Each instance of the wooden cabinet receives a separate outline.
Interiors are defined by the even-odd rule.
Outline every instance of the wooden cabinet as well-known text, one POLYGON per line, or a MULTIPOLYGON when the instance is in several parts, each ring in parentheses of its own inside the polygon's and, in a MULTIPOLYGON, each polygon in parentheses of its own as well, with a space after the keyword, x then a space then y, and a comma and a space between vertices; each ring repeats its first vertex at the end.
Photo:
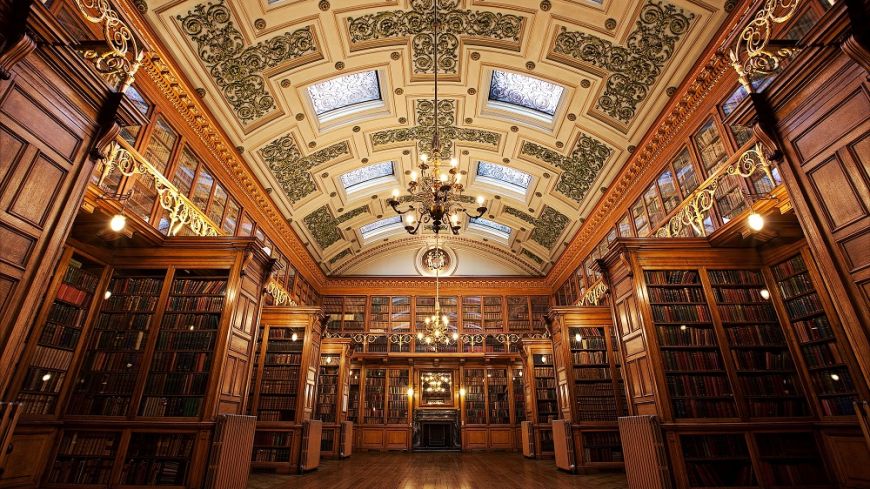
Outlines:
POLYGON ((302 451, 302 422, 311 419, 315 411, 316 393, 316 381, 320 367, 320 354, 322 317, 318 308, 271 306, 264 308, 260 318, 257 350, 254 366, 249 412, 258 418, 252 458, 252 468, 267 468, 286 473, 298 470, 302 451))
POLYGON ((528 418, 533 424, 535 441, 534 445, 536 457, 553 457, 553 433, 549 421, 559 418, 559 386, 555 366, 552 342, 548 339, 534 339, 528 338, 522 340, 525 368, 525 387, 528 418))
POLYGON ((624 385, 622 374, 619 346, 614 335, 610 307, 558 307, 551 310, 554 356, 560 396, 560 418, 571 421, 576 465, 580 468, 608 468, 621 467, 623 462, 622 450, 617 424, 617 418, 627 413, 624 385))
POLYGON ((349 356, 351 339, 342 338, 327 338, 322 340, 317 385, 317 398, 314 418, 323 421, 321 449, 321 457, 336 458, 340 456, 342 422, 347 420, 349 400, 349 388, 350 360, 349 356))

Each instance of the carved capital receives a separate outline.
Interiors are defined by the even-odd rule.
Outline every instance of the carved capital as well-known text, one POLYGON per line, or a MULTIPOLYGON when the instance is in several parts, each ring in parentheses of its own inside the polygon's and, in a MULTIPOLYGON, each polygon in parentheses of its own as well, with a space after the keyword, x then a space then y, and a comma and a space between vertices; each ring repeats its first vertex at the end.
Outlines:
POLYGON ((870 72, 870 49, 862 43, 858 37, 853 33, 842 43, 841 47, 842 51, 862 67, 865 71, 870 72))
POLYGON ((0 79, 5 80, 10 78, 13 66, 23 59, 36 48, 36 43, 26 31, 27 20, 29 16, 33 0, 13 0, 6 21, 0 28, 0 79))

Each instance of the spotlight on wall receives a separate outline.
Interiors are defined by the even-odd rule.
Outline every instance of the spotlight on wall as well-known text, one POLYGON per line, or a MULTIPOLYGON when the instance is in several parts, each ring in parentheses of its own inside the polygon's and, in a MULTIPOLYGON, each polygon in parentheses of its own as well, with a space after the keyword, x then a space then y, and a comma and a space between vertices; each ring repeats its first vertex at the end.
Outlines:
POLYGON ((115 232, 120 232, 126 227, 127 219, 125 215, 119 213, 113 216, 110 221, 109 224, 110 229, 115 232))
POLYGON ((763 216, 758 213, 753 211, 748 215, 747 219, 747 223, 750 228, 754 231, 759 231, 763 229, 765 224, 765 220, 763 216))
POLYGON ((460 388, 459 391, 460 396, 463 397, 466 395, 466 389, 464 388, 460 388))
POLYGON ((412 387, 408 387, 407 392, 408 397, 413 397, 414 395, 414 388, 412 387))

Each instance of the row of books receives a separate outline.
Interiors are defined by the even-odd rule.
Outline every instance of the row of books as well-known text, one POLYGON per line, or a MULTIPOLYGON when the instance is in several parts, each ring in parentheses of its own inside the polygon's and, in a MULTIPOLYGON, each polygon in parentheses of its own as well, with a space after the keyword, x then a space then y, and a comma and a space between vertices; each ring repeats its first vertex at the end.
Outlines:
POLYGON ((735 304, 740 303, 767 303, 765 298, 761 296, 761 288, 752 288, 714 287, 714 296, 718 304, 731 303, 735 304))
POLYGON ((82 328, 84 318, 87 314, 87 308, 81 308, 58 302, 54 302, 51 306, 46 320, 51 323, 55 323, 63 325, 67 327, 82 328))
POLYGON ((260 394, 280 394, 290 396, 295 396, 298 379, 297 377, 287 380, 263 380, 260 385, 260 394))
POLYGON ((828 342, 806 345, 801 347, 803 355, 809 368, 829 367, 842 365, 844 362, 840 352, 835 343, 828 342))
POLYGON ((662 352, 662 357, 665 368, 672 371, 718 370, 723 368, 718 351, 714 350, 702 350, 698 351, 678 350, 666 350, 662 352))
POLYGON ((49 481, 56 484, 73 484, 82 485, 86 484, 97 485, 107 485, 112 472, 113 463, 113 459, 109 458, 69 458, 58 456, 53 465, 49 477, 49 481))
POLYGON ((552 400, 556 399, 556 393, 555 386, 552 388, 540 388, 540 387, 536 389, 536 399, 541 400, 552 400))
POLYGON ((152 313, 148 312, 144 313, 125 313, 121 310, 121 314, 107 313, 103 311, 98 318, 95 327, 98 330, 112 331, 129 330, 145 331, 149 329, 152 317, 152 313))
POLYGON ((154 310, 156 306, 158 298, 156 296, 142 295, 112 295, 106 302, 104 308, 104 312, 122 312, 137 311, 142 312, 146 311, 150 312, 154 310))
POLYGON ((800 296, 790 300, 785 301, 786 310, 790 318, 795 319, 822 313, 824 312, 821 302, 816 294, 812 292, 812 294, 800 296))
POLYGON ((217 335, 214 331, 164 331, 159 334, 156 347, 159 350, 212 350, 217 335))
POLYGON ((71 285, 90 294, 94 293, 99 282, 100 274, 96 271, 87 270, 82 268, 83 264, 75 259, 72 259, 66 270, 62 279, 63 283, 71 285))
POLYGON ((659 342, 664 346, 716 346, 717 342, 715 333, 712 328, 712 325, 669 325, 665 326, 658 326, 657 329, 659 342))
POLYGON ((36 346, 33 357, 31 361, 31 366, 45 369, 65 371, 69 366, 72 360, 73 352, 69 350, 64 350, 49 348, 42 346, 36 346))
POLYGON ((173 294, 223 294, 227 285, 227 281, 223 279, 177 279, 173 281, 171 292, 173 294))
POLYGON ((195 441, 194 436, 190 434, 166 434, 134 433, 127 452, 127 457, 132 458, 163 457, 188 457, 192 453, 195 441))
POLYGON ((295 396, 268 396, 270 395, 263 396, 261 395, 259 399, 258 410, 295 410, 296 402, 295 396))
POLYGON ((826 339, 834 340, 834 334, 826 315, 822 315, 804 320, 796 321, 791 324, 796 334, 798 339, 802 343, 813 342, 826 339))
POLYGON ((670 285, 693 284, 701 284, 697 270, 662 270, 660 271, 645 271, 646 282, 650 285, 670 285))
POLYGON ((164 316, 162 322, 162 329, 206 330, 217 330, 220 322, 220 315, 216 314, 201 314, 179 313, 173 313, 167 312, 164 316))
POLYGON ((801 395, 801 391, 793 374, 769 373, 761 375, 742 375, 738 378, 746 397, 780 397, 801 395))
POLYGON ((154 460, 150 459, 144 460, 130 459, 125 464, 122 479, 126 485, 146 485, 150 486, 161 485, 175 485, 179 486, 183 485, 186 478, 187 468, 189 464, 189 460, 154 460))
POLYGON ((535 377, 540 378, 551 377, 555 377, 555 370, 551 367, 535 367, 534 371, 535 377))
POLYGON ((98 350, 131 350, 138 351, 145 347, 145 341, 147 337, 147 333, 142 331, 122 331, 95 331, 94 335, 92 348, 97 354, 104 353, 98 350))
POLYGON ((28 393, 43 393, 58 394, 61 388, 65 377, 65 372, 61 371, 48 370, 36 367, 30 367, 21 386, 21 390, 28 393))
POLYGON ((607 362, 606 351, 576 351, 572 353, 572 360, 574 365, 593 364, 606 364, 607 362))
POLYGON ((255 446, 269 445, 278 446, 287 446, 291 439, 290 432, 284 431, 268 431, 258 430, 255 432, 254 443, 255 446))
POLYGON ((155 295, 159 294, 163 283, 163 278, 144 278, 122 277, 113 277, 110 283, 109 289, 114 296, 125 294, 146 295, 155 295))
POLYGON ((653 319, 657 322, 710 322, 711 318, 709 310, 705 304, 692 305, 678 304, 673 305, 652 305, 653 319))
POLYGON ((556 378, 536 378, 535 383, 536 387, 540 389, 544 388, 551 389, 556 389, 556 378))
POLYGON ((575 338, 572 337, 570 347, 573 350, 606 350, 606 340, 602 337, 589 337, 583 336, 578 343, 575 338))
POLYGON ((119 438, 117 433, 110 433, 104 434, 89 432, 68 431, 64 433, 64 436, 58 448, 58 456, 75 456, 79 455, 90 456, 98 456, 113 457, 118 447, 119 438))
POLYGON ((41 331, 38 343, 46 347, 65 349, 71 350, 75 348, 81 335, 81 329, 74 327, 68 327, 57 324, 50 323, 46 323, 41 331))
POLYGON ((68 408, 68 412, 72 414, 89 415, 114 416, 126 416, 129 408, 130 400, 129 396, 119 396, 96 394, 91 393, 84 397, 73 397, 68 408))
POLYGON ((91 292, 77 288, 67 283, 63 282, 59 285, 56 295, 56 299, 78 307, 82 307, 87 305, 86 303, 92 296, 92 292, 91 292))
POLYGON ((268 337, 270 341, 275 340, 287 340, 300 343, 299 348, 301 352, 301 343, 303 342, 304 330, 291 328, 269 328, 268 337), (296 334, 296 340, 293 340, 293 335, 296 334))
POLYGON ((607 367, 585 367, 575 366, 573 370, 575 381, 584 381, 595 380, 610 381, 610 369, 607 367))
POLYGON ((783 350, 732 350, 732 355, 739 370, 794 370, 794 364, 787 349, 783 350))
POLYGON ((171 371, 184 373, 187 372, 201 372, 208 371, 210 367, 211 352, 169 352, 155 352, 151 365, 151 371, 162 371, 166 372, 171 371))
POLYGON ((726 335, 730 344, 736 346, 774 346, 785 347, 785 340, 781 326, 778 324, 758 324, 756 325, 730 325, 725 328, 726 335))
POLYGON ((664 287, 656 287, 651 285, 648 289, 650 303, 657 303, 690 302, 693 303, 704 303, 706 300, 703 291, 700 287, 686 287, 682 288, 664 287))
POLYGON ((759 304, 755 305, 747 304, 720 304, 718 307, 719 314, 723 322, 753 322, 757 321, 764 322, 775 322, 777 319, 775 312, 769 304, 759 304))
POLYGON ((87 364, 88 368, 83 370, 83 372, 97 373, 102 372, 110 372, 118 374, 136 375, 141 357, 141 353, 120 351, 111 352, 101 351, 96 351, 89 355, 87 364))
POLYGON ((684 375, 686 374, 675 375, 669 374, 667 378, 667 383, 671 396, 680 397, 707 397, 730 396, 731 390, 728 380, 723 374, 719 375, 684 375))
POLYGON ((612 382, 606 382, 590 384, 591 383, 583 384, 578 384, 575 388, 575 393, 576 397, 605 397, 609 396, 612 397, 616 395, 616 391, 614 388, 612 382))
POLYGON ((815 289, 811 278, 807 272, 803 272, 778 282, 779 289, 784 300, 788 300, 815 289))
POLYGON ((763 278, 760 272, 756 270, 713 270, 708 272, 710 280, 713 285, 731 285, 754 286, 763 286, 763 278))
POLYGON ((733 399, 709 399, 698 398, 694 399, 673 399, 672 404, 674 417, 679 418, 727 418, 736 417, 736 406, 733 399))
POLYGON ((264 380, 272 380, 295 381, 298 379, 299 371, 299 366, 285 366, 287 367, 274 366, 270 367, 264 368, 263 375, 264 380))
MULTIPOLYGON (((289 462, 290 454, 290 450, 287 448, 272 449, 255 447, 253 450, 252 459, 253 462, 289 462)), ((269 420, 273 422, 278 420, 269 420)))
POLYGON ((178 311, 185 312, 194 311, 199 312, 222 313, 223 305, 225 298, 222 296, 196 296, 192 297, 182 296, 170 296, 167 309, 169 311, 178 311))
POLYGON ((192 396, 203 395, 207 387, 209 376, 209 372, 188 373, 157 373, 153 371, 149 373, 146 383, 145 394, 152 396, 171 395, 192 396))
POLYGON ((791 398, 777 399, 755 398, 748 398, 749 416, 754 418, 761 417, 803 417, 809 415, 808 407, 803 399, 791 398))
POLYGON ((174 397, 170 398, 160 397, 148 397, 144 398, 140 414, 141 416, 152 417, 161 417, 165 416, 178 417, 195 417, 199 415, 201 410, 203 399, 200 395, 196 397, 174 397))

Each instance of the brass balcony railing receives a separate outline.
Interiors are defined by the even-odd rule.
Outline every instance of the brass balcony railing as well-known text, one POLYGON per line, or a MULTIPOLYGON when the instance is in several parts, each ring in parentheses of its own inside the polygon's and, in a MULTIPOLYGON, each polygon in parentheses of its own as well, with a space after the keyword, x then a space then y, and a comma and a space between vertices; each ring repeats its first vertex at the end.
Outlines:
POLYGON ((83 18, 90 23, 100 25, 103 32, 104 41, 87 41, 78 45, 77 49, 83 57, 93 63, 96 70, 103 75, 117 82, 116 88, 118 92, 124 92, 132 83, 145 55, 146 51, 136 38, 133 31, 107 0, 75 0, 75 4, 83 18))
POLYGON ((692 227, 697 234, 703 236, 705 232, 704 220, 716 201, 715 194, 724 179, 734 176, 747 178, 759 171, 763 171, 772 184, 776 185, 772 172, 772 166, 765 156, 761 144, 757 143, 739 156, 736 161, 719 169, 704 182, 681 203, 669 221, 654 233, 654 237, 673 237, 682 236, 687 227, 692 227))
POLYGON ((750 92, 754 92, 751 81, 754 76, 774 74, 781 66, 783 60, 792 56, 797 50, 791 41, 772 40, 772 36, 775 25, 785 23, 793 17, 802 0, 765 0, 762 7, 748 24, 742 30, 733 49, 729 53, 732 65, 736 72, 740 83, 750 92))
POLYGON ((158 194, 158 201, 161 207, 167 211, 170 223, 167 234, 174 237, 186 225, 196 236, 220 236, 226 234, 210 218, 172 184, 166 177, 125 141, 119 138, 109 144, 106 152, 106 156, 102 161, 102 171, 98 185, 100 185, 111 172, 116 170, 126 177, 144 178, 150 180, 158 194))
POLYGON ((298 305, 291 297, 290 293, 273 277, 271 277, 266 284, 266 291, 272 296, 274 305, 278 306, 285 305, 294 307, 298 305))
POLYGON ((608 287, 602 279, 598 279, 592 286, 585 290, 583 294, 577 303, 577 306, 596 306, 601 304, 602 300, 608 291, 608 287))

